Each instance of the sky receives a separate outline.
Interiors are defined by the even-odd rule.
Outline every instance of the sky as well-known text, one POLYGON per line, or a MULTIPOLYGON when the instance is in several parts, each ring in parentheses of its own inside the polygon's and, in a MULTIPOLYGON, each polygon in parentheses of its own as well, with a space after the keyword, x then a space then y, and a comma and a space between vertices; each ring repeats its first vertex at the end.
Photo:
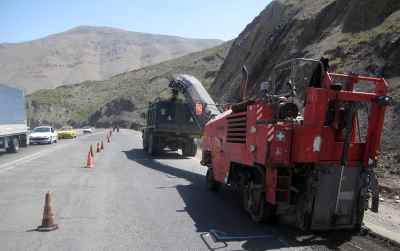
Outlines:
POLYGON ((0 43, 7 42, 13 43, 37 39, 52 34, 64 31, 80 25, 107 26, 133 31, 150 33, 174 35, 195 38, 213 38, 225 40, 233 39, 268 5, 271 0, 115 0, 109 1, 99 0, 0 0, 0 43))

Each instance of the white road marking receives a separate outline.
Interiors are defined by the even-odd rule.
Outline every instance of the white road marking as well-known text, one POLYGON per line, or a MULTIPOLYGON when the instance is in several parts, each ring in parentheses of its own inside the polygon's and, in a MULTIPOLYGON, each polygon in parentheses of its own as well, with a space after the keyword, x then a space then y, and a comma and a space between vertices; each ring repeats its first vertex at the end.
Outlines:
MULTIPOLYGON (((0 173, 2 173, 6 171, 11 170, 15 168, 20 165, 39 158, 52 152, 62 149, 75 143, 76 143, 76 141, 72 141, 63 145, 54 147, 54 148, 49 149, 45 149, 41 151, 23 157, 4 164, 0 164, 0 173)), ((86 136, 91 136, 99 134, 103 134, 103 132, 99 132, 91 134, 86 136)))
POLYGON ((0 173, 2 173, 6 171, 11 170, 15 168, 20 165, 39 158, 44 155, 46 155, 57 150, 64 148, 74 143, 75 142, 71 142, 64 145, 56 147, 56 148, 42 150, 42 151, 35 153, 7 163, 0 165, 0 173))

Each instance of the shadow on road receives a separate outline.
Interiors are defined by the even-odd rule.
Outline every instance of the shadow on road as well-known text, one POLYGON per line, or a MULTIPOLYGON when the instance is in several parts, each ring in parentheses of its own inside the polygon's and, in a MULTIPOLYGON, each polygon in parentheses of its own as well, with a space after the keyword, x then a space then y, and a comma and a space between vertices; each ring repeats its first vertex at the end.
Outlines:
MULTIPOLYGON (((240 200, 236 193, 228 189, 222 189, 217 193, 206 190, 205 179, 203 175, 161 163, 157 159, 176 159, 175 153, 165 154, 159 158, 154 159, 149 156, 141 149, 134 149, 124 152, 127 158, 140 164, 148 168, 190 181, 190 185, 180 185, 168 187, 160 187, 160 189, 176 189, 184 201, 186 208, 176 211, 189 214, 195 224, 197 232, 204 233, 209 233, 212 229, 233 236, 248 236, 242 245, 243 250, 268 250, 289 247, 320 246, 331 249, 338 249, 339 246, 351 239, 351 234, 346 234, 333 232, 317 235, 307 235, 299 231, 283 225, 277 225, 257 224, 251 221, 247 214, 242 209, 240 200), (264 238, 253 238, 261 235, 267 236, 264 238), (297 240, 301 237, 301 241, 297 240)), ((210 245, 206 243, 210 250, 215 250, 210 245)))

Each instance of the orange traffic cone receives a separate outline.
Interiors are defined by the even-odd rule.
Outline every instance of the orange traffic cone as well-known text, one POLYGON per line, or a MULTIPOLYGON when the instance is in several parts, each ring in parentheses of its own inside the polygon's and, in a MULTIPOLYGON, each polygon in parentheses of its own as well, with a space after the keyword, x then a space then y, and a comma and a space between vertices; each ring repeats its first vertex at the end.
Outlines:
POLYGON ((99 153, 100 151, 100 145, 101 144, 97 143, 96 152, 99 153))
POLYGON ((101 151, 105 150, 104 149, 104 146, 103 141, 102 139, 100 147, 101 151))
POLYGON ((54 219, 55 219, 53 211, 52 213, 51 201, 50 192, 47 192, 45 198, 44 212, 43 213, 42 225, 41 225, 37 227, 37 231, 52 231, 58 229, 58 225, 56 223, 55 225, 54 219))
POLYGON ((94 154, 92 145, 90 145, 89 154, 90 152, 92 159, 94 156, 94 154))
POLYGON ((93 168, 93 156, 89 151, 87 159, 86 168, 93 168))

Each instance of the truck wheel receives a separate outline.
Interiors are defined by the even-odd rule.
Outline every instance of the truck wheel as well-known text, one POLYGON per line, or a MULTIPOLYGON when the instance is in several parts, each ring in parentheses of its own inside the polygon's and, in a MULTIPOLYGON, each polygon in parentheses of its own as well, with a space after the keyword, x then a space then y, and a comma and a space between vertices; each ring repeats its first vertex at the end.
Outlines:
POLYGON ((148 151, 147 149, 148 154, 153 156, 158 153, 158 142, 157 137, 153 136, 153 135, 151 132, 148 137, 148 151))
POLYGON ((142 143, 144 151, 148 151, 148 140, 146 136, 144 135, 146 134, 143 134, 142 139, 142 143))
POLYGON ((213 170, 212 168, 207 169, 206 180, 207 189, 211 191, 217 192, 219 189, 221 184, 217 181, 216 181, 214 177, 213 170))
POLYGON ((187 156, 194 157, 196 155, 197 151, 197 146, 194 141, 194 139, 191 139, 186 142, 185 143, 183 148, 182 151, 183 156, 187 156))
POLYGON ((268 223, 273 223, 275 218, 275 207, 269 203, 265 201, 265 194, 263 190, 262 186, 255 184, 251 181, 243 188, 242 193, 243 206, 245 210, 249 213, 253 221, 259 223, 263 222, 268 223))
POLYGON ((9 148, 7 150, 8 152, 13 153, 17 153, 19 149, 19 139, 17 137, 13 137, 15 138, 11 138, 13 139, 11 140, 9 148))
POLYGON ((359 197, 357 205, 357 209, 355 217, 357 217, 356 219, 356 223, 354 227, 354 230, 357 231, 362 231, 363 227, 363 222, 365 209, 364 208, 364 203, 365 203, 363 198, 361 197, 363 196, 359 196, 359 197))
POLYGON ((23 147, 27 147, 29 144, 27 135, 22 135, 20 138, 20 146, 23 147))

